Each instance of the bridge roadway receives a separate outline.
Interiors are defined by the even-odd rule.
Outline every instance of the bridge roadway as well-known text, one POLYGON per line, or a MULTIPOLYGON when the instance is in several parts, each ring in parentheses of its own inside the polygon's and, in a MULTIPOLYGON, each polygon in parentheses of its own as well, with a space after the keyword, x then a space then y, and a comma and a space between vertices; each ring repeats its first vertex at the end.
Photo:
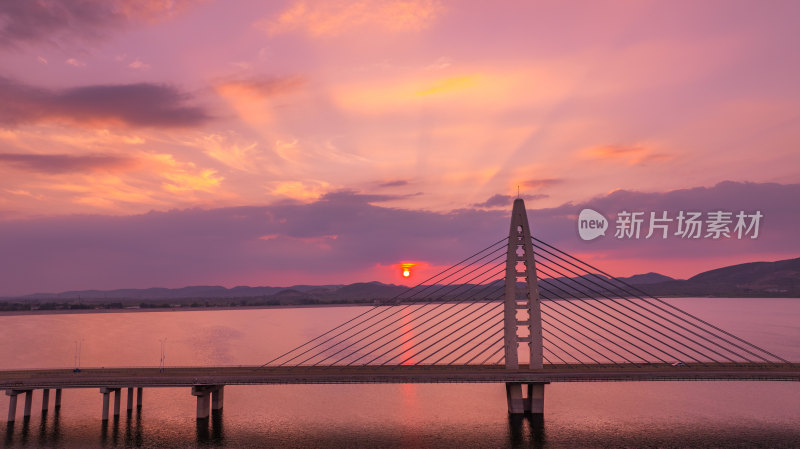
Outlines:
POLYGON ((86 368, 77 373, 70 369, 24 370, 0 370, 0 389, 13 390, 77 388, 172 387, 189 387, 201 385, 317 384, 360 383, 491 383, 520 382, 524 383, 618 381, 721 381, 753 380, 758 381, 800 381, 800 364, 748 364, 744 363, 676 366, 664 364, 636 365, 547 365, 541 370, 529 370, 526 364, 515 370, 509 370, 502 366, 409 366, 289 367, 226 366, 208 367, 169 367, 162 370, 156 367, 104 368, 86 368))

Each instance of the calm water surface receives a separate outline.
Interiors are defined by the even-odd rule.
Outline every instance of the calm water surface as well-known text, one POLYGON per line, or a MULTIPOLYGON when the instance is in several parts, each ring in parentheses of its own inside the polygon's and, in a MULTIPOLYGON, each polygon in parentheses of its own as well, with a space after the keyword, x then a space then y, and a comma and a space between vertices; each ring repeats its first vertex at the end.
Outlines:
MULTIPOLYGON (((195 418, 196 401, 187 388, 144 389, 144 410, 114 421, 101 425, 101 396, 96 389, 64 390, 61 412, 41 415, 41 391, 35 392, 33 417, 26 424, 21 420, 23 399, 19 401, 16 425, 1 428, 0 441, 7 447, 227 447, 476 447, 777 447, 800 448, 800 382, 645 382, 553 384, 546 388, 545 421, 508 418, 503 384, 227 386, 224 412, 198 427, 195 418)), ((361 307, 326 308, 0 316, 0 363, 3 369, 73 367, 76 341, 82 341, 82 366, 158 366, 162 339, 166 338, 166 365, 257 365, 365 310, 361 307)), ((800 299, 677 299, 669 301, 785 358, 800 362, 800 299)), ((9 398, 0 395, 0 420, 5 418, 9 398)))

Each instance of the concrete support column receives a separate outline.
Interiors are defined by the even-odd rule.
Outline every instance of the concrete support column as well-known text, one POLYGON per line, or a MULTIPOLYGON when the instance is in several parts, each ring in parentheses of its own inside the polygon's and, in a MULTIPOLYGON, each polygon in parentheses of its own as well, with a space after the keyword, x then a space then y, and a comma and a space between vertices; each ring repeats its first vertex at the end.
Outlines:
POLYGON ((192 386, 191 394, 197 397, 197 420, 208 418, 210 413, 210 389, 206 386, 192 386))
POLYGON ((524 413, 524 406, 522 392, 522 384, 517 382, 508 382, 506 384, 507 402, 509 414, 520 414, 524 413))
POLYGON ((224 385, 221 385, 211 392, 211 406, 212 410, 220 410, 223 408, 224 396, 224 385))
POLYGON ((101 388, 99 392, 103 395, 102 414, 102 420, 107 422, 109 415, 109 395, 112 390, 108 388, 101 388))
POLYGON ((9 395, 9 407, 7 423, 11 423, 15 421, 16 414, 17 398, 19 391, 13 390, 6 390, 5 392, 8 397, 9 395))
POLYGON ((49 402, 50 390, 48 389, 43 389, 42 404, 42 412, 45 413, 49 410, 49 402))
POLYGON ((539 414, 544 414, 544 393, 545 383, 526 383, 526 388, 527 396, 523 395, 522 383, 510 382, 506 384, 508 410, 510 414, 520 414, 524 413, 539 414))
POLYGON ((528 396, 526 402, 526 406, 525 413, 544 414, 544 395, 545 383, 530 383, 527 387, 528 396))
POLYGON ((199 395, 197 397, 197 419, 204 419, 209 417, 210 411, 210 393, 199 395))
POLYGON ((127 387, 127 396, 126 409, 128 413, 128 414, 132 413, 133 405, 133 395, 134 389, 133 387, 129 387, 128 389, 127 387))
POLYGON ((141 409, 142 407, 142 403, 143 389, 142 387, 138 387, 137 390, 137 409, 141 409))
POLYGON ((121 389, 119 388, 115 388, 114 391, 114 416, 117 417, 120 415, 120 403, 121 389))
POLYGON ((27 390, 26 389, 25 394, 24 419, 25 418, 29 418, 31 414, 32 404, 33 394, 33 390, 27 390))
POLYGON ((55 410, 59 410, 61 406, 62 390, 63 389, 56 389, 55 400, 55 410))
POLYGON ((214 409, 217 410, 221 409, 223 405, 223 401, 224 385, 196 385, 192 387, 191 394, 197 397, 197 420, 209 418, 209 407, 210 409, 212 394, 214 399, 214 409))

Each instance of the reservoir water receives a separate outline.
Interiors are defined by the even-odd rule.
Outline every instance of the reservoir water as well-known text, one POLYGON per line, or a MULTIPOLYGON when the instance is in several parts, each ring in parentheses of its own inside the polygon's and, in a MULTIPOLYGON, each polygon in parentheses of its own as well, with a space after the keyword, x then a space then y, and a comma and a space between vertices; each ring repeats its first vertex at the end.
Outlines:
MULTIPOLYGON (((508 417, 503 384, 300 385, 262 386, 227 386, 223 413, 199 427, 195 419, 196 401, 187 388, 145 388, 143 410, 125 415, 101 425, 101 396, 97 389, 64 390, 61 410, 41 414, 41 391, 35 391, 32 419, 23 423, 20 404, 17 423, 1 429, 0 440, 5 447, 52 447, 63 448, 122 447, 170 448, 209 447, 343 447, 449 447, 468 448, 543 447, 554 448, 577 447, 800 447, 800 382, 623 382, 554 384, 547 385, 544 421, 508 417)), ((163 340, 166 367, 198 365, 258 365, 363 311, 364 307, 328 307, 324 308, 294 308, 0 316, 0 365, 1 369, 71 367, 76 363, 76 341, 80 348, 80 365, 86 367, 159 366, 163 340)), ((681 298, 667 301, 791 361, 800 362, 800 299, 752 298, 681 298)), ((0 417, 4 420, 9 398, 0 395, 0 417)))

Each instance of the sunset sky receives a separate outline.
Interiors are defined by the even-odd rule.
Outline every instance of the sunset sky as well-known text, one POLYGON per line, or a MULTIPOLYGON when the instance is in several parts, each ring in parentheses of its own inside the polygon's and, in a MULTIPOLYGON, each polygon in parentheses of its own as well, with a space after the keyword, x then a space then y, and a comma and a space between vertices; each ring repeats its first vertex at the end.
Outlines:
POLYGON ((679 278, 732 263, 800 257, 800 147, 800 30, 800 1, 686 1, 654 2, 363 0, 350 1, 12 0, 0 2, 0 296, 81 289, 345 283, 376 280, 399 283, 457 261, 507 234, 511 202, 520 188, 536 235, 622 275, 654 271, 679 278), (575 216, 585 206, 614 217, 619 211, 763 211, 759 239, 622 241, 611 234, 590 243, 578 239, 575 216), (399 268, 403 262, 417 263, 413 277, 403 281, 399 268))

